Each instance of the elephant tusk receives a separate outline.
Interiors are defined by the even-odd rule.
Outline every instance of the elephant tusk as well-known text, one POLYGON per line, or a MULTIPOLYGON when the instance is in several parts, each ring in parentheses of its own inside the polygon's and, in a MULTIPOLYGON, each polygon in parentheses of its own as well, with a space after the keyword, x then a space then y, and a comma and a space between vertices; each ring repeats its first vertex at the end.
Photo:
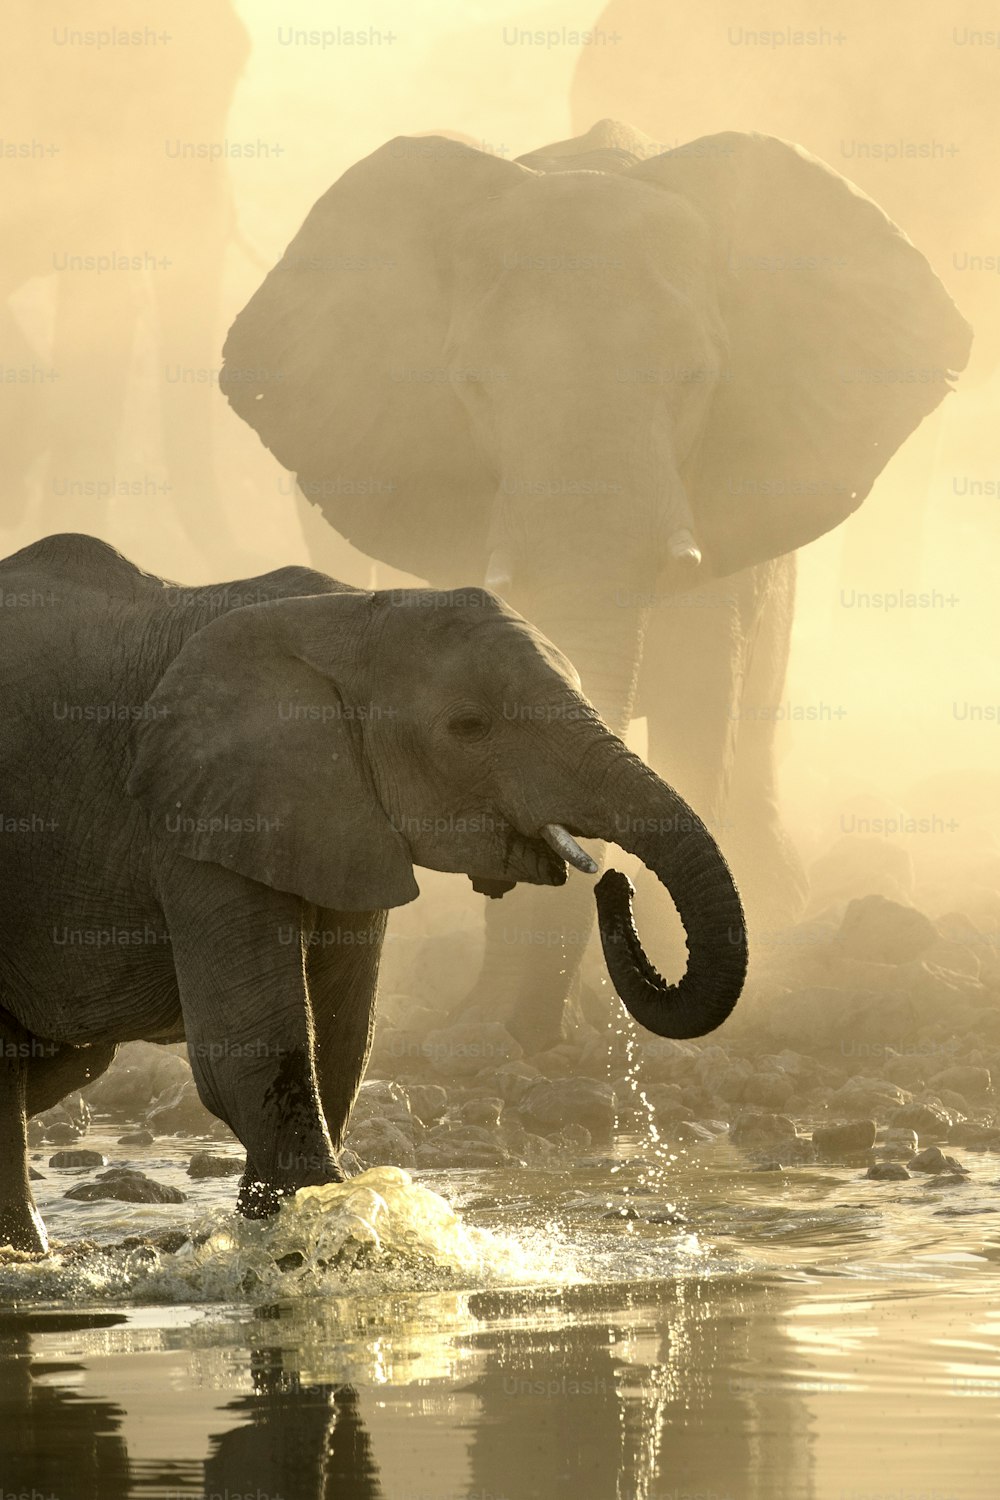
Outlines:
POLYGON ((595 875, 598 870, 598 865, 580 846, 572 836, 560 824, 548 823, 541 830, 541 837, 553 851, 576 869, 586 874, 595 875))
POLYGON ((693 535, 688 529, 682 528, 673 532, 669 539, 668 550, 672 560, 692 569, 697 567, 702 562, 702 555, 693 535))
POLYGON ((510 587, 512 580, 512 567, 508 554, 502 549, 498 548, 491 553, 487 566, 485 578, 485 587, 494 592, 502 593, 510 587))

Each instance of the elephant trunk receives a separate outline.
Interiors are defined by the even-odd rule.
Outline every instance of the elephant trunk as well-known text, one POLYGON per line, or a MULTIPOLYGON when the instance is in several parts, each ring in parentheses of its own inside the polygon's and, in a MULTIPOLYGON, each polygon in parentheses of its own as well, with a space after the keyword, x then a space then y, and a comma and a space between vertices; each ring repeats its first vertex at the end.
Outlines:
POLYGON ((620 871, 608 870, 595 887, 600 935, 610 978, 625 1007, 640 1025, 660 1036, 678 1038, 701 1036, 721 1024, 733 1009, 744 983, 748 960, 744 912, 731 872, 713 836, 681 797, 629 753, 621 778, 609 786, 609 802, 619 809, 613 833, 602 829, 598 834, 637 856, 667 889, 677 909, 687 938, 688 958, 687 970, 677 984, 668 984, 645 957, 632 917, 632 883, 620 871), (615 798, 615 791, 639 790, 640 795, 615 798))

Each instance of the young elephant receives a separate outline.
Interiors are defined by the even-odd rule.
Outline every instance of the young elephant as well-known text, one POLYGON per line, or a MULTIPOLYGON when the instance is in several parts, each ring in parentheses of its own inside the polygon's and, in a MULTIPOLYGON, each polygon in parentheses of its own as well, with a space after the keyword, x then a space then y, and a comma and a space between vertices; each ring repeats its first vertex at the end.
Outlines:
POLYGON ((638 854, 670 890, 688 935, 689 967, 680 984, 668 988, 646 961, 631 921, 629 882, 610 871, 597 894, 611 978, 632 1015, 661 1034, 695 1036, 721 1023, 739 996, 746 965, 742 910, 725 861, 698 818, 609 731, 580 693, 574 669, 533 627, 486 590, 363 592, 296 566, 237 583, 184 589, 142 572, 99 540, 64 534, 39 541, 0 564, 5 636, 0 764, 0 1242, 38 1251, 47 1243, 27 1182, 25 1119, 103 1072, 121 1040, 186 1041, 200 1097, 244 1142, 248 1160, 238 1204, 247 1215, 267 1215, 297 1187, 341 1178, 336 1156, 368 1055, 385 912, 419 894, 412 865, 469 874, 478 888, 499 895, 518 882, 561 885, 569 862, 592 868, 572 835, 612 840, 638 854))

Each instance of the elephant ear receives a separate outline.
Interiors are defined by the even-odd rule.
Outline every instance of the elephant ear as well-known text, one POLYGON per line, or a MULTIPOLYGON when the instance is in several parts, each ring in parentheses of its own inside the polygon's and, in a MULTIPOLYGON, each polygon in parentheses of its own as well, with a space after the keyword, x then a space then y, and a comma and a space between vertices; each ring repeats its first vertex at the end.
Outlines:
POLYGON ((720 307, 730 350, 699 448, 684 476, 707 562, 715 574, 727 574, 799 547, 836 526, 860 505, 889 458, 948 391, 970 355, 971 331, 926 260, 877 205, 830 167, 795 145, 764 135, 729 132, 702 138, 635 166, 629 176, 685 196, 704 219, 716 248, 720 307))
POLYGON ((189 637, 150 696, 136 730, 128 792, 147 810, 155 838, 191 859, 218 864, 274 889, 292 892, 319 906, 345 911, 384 909, 406 903, 419 894, 407 846, 383 810, 365 761, 363 726, 370 714, 356 705, 357 691, 350 687, 351 665, 337 659, 337 633, 354 621, 354 640, 371 595, 301 597, 234 609, 189 637), (322 661, 314 643, 324 641, 322 661))
POLYGON ((220 384, 229 401, 341 533, 362 550, 421 577, 432 578, 438 557, 450 556, 450 572, 480 574, 495 484, 474 444, 454 384, 469 373, 447 369, 443 350, 452 311, 446 275, 456 225, 468 211, 530 177, 529 170, 444 137, 397 137, 348 170, 316 203, 298 233, 228 332, 220 384), (470 501, 456 509, 449 501, 459 491, 470 501))

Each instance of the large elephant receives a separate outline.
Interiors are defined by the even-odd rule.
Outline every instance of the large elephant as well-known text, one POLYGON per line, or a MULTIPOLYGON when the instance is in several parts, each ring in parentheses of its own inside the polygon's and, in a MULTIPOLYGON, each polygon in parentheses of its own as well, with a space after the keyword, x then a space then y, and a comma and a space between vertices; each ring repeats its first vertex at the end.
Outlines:
POLYGON ((225 134, 232 99, 251 48, 248 33, 230 0, 177 0, 134 17, 127 26, 117 0, 90 0, 84 16, 75 0, 13 0, 5 9, 5 43, 0 72, 3 117, 4 191, 0 207, 0 340, 5 366, 18 372, 6 387, 0 426, 6 524, 18 518, 43 451, 41 531, 99 527, 116 497, 175 515, 187 541, 203 552, 226 529, 212 458, 213 390, 225 255, 234 238, 235 220, 227 158, 234 147, 225 134), (50 353, 39 328, 37 348, 22 332, 9 299, 34 278, 52 278, 54 297, 50 353), (161 464, 151 463, 131 431, 146 402, 162 429, 161 464))
POLYGON ((952 7, 914 7, 905 0, 886 0, 876 8, 860 0, 842 0, 824 18, 812 0, 786 0, 748 12, 740 0, 713 0, 695 9, 657 0, 609 0, 596 24, 618 38, 615 46, 581 48, 571 88, 572 121, 580 130, 599 117, 624 111, 637 126, 665 144, 720 128, 761 131, 798 142, 839 169, 880 204, 920 246, 977 331, 973 369, 985 374, 1000 357, 1000 298, 997 294, 995 249, 1000 235, 1000 203, 988 186, 1000 177, 1000 129, 995 12, 988 0, 962 0, 952 7))
MULTIPOLYGON (((221 381, 228 398, 337 529, 366 553, 444 586, 484 577, 574 660, 589 698, 619 735, 637 712, 648 716, 650 759, 718 829, 755 921, 770 925, 796 915, 804 891, 800 866, 777 817, 772 733, 784 678, 792 613, 794 549, 827 531, 860 505, 887 459, 945 394, 969 355, 970 331, 925 260, 876 205, 808 153, 774 138, 728 132, 663 153, 633 129, 606 120, 584 135, 510 162, 440 137, 396 138, 353 167, 324 195, 228 334, 221 381)), ((578 958, 565 943, 518 943, 516 934, 541 926, 530 895, 491 916, 478 1003, 505 1010, 522 1041, 552 1042, 578 958)), ((564 932, 586 934, 589 914, 568 892, 559 912, 564 932)))
POLYGON ((561 885, 569 862, 596 871, 573 837, 611 838, 639 856, 668 887, 689 938, 690 962, 678 986, 667 986, 646 961, 631 920, 628 881, 609 871, 597 891, 610 976, 633 1016, 662 1035, 698 1035, 723 1021, 739 995, 747 963, 742 908, 725 860, 697 816, 610 732, 581 693, 574 669, 536 630, 487 590, 364 592, 296 566, 237 583, 184 589, 142 572, 105 544, 87 536, 57 535, 29 546, 0 564, 5 623, 0 781, 4 796, 0 863, 0 1242, 40 1250, 46 1241, 26 1180, 25 1119, 102 1072, 121 1040, 186 1041, 200 1097, 245 1143, 248 1160, 238 1202, 252 1216, 274 1211, 282 1193, 341 1177, 336 1155, 369 1052, 378 964, 387 911, 417 896, 413 865, 465 873, 488 895, 504 895, 516 882, 561 885))
MULTIPOLYGON (((985 0, 961 0, 954 6, 913 6, 905 0, 887 0, 875 7, 862 0, 842 0, 824 16, 812 0, 786 0, 748 10, 741 0, 710 0, 694 9, 664 0, 609 0, 596 24, 618 39, 615 46, 581 48, 569 99, 575 129, 624 110, 635 125, 665 144, 721 128, 758 131, 795 141, 840 170, 881 205, 922 250, 975 329, 975 348, 962 387, 988 380, 1000 360, 1000 301, 995 250, 1000 240, 1000 198, 985 186, 1000 177, 1000 115, 993 7, 985 0)), ((877 592, 885 587, 885 557, 891 554, 893 586, 914 592, 926 587, 939 561, 932 547, 934 460, 943 441, 961 449, 966 463, 992 470, 992 453, 965 428, 946 439, 939 421, 895 463, 892 478, 846 528, 841 547, 840 584, 877 592)), ((970 425, 975 409, 971 401, 956 420, 970 425)))

